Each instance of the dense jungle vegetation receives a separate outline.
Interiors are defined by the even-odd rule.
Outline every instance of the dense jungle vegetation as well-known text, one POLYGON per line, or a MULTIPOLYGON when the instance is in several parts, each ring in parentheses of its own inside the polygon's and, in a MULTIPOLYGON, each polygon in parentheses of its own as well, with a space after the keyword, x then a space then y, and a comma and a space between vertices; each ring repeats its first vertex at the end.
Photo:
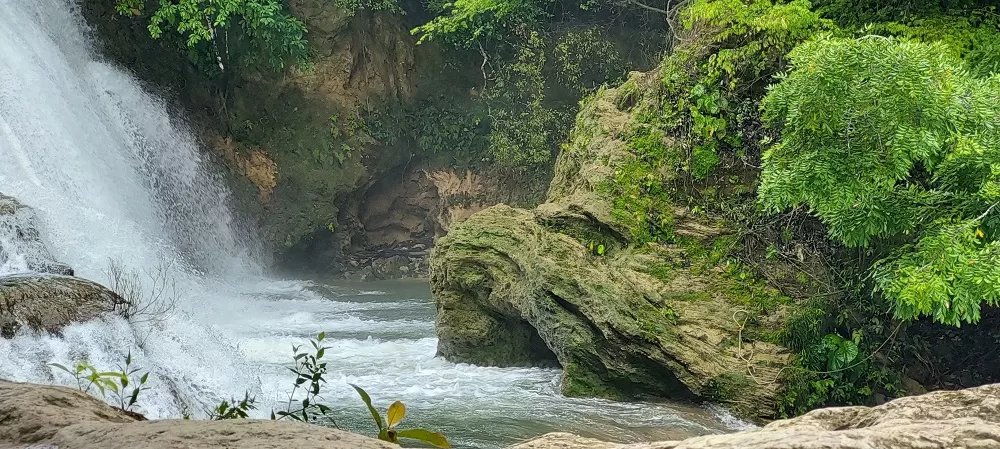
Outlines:
MULTIPOLYGON (((832 281, 819 283, 806 268, 787 277, 788 288, 808 291, 775 339, 798 353, 782 403, 783 414, 791 415, 824 405, 868 403, 902 393, 905 380, 921 372, 921 383, 942 387, 975 381, 980 373, 989 373, 1000 341, 995 309, 1000 303, 1000 45, 1000 12, 987 0, 659 0, 466 0, 396 3, 392 0, 330 0, 330 6, 355 14, 405 14, 420 45, 439 45, 456 72, 473 73, 473 101, 428 95, 394 109, 372 112, 371 135, 381 139, 414 135, 421 151, 465 161, 487 161, 492 169, 521 176, 546 177, 561 146, 567 140, 580 102, 606 85, 622 85, 624 91, 643 88, 628 81, 628 71, 658 69, 662 75, 654 100, 625 105, 635 114, 628 136, 634 159, 603 188, 617 196, 614 213, 626 220, 637 242, 675 243, 666 204, 679 202, 732 223, 741 232, 723 256, 766 278, 773 259, 796 265, 816 259, 832 281), (409 114, 420 120, 391 119, 409 114)), ((311 52, 305 27, 281 0, 117 0, 118 12, 143 21, 168 50, 182 53, 224 92, 242 77, 309 69, 311 52)))

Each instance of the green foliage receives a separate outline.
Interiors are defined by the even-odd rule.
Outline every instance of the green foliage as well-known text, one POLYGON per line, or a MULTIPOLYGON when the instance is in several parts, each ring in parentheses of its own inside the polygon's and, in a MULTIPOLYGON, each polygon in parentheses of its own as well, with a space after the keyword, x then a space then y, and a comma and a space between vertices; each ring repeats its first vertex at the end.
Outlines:
POLYGON ((894 301, 896 316, 901 319, 913 319, 929 315, 934 321, 959 327, 962 322, 977 323, 981 316, 981 303, 1000 306, 1000 241, 987 237, 978 220, 946 221, 935 223, 934 229, 925 231, 916 243, 903 246, 897 253, 897 257, 887 259, 875 267, 875 277, 878 289, 894 301))
POLYGON ((704 180, 721 162, 720 153, 724 151, 744 151, 744 130, 739 125, 745 121, 755 122, 755 118, 735 106, 757 95, 758 84, 782 67, 784 55, 797 44, 830 25, 811 10, 807 1, 775 3, 768 0, 697 0, 683 12, 684 25, 697 43, 690 49, 680 49, 665 66, 664 87, 668 96, 675 99, 664 112, 663 121, 686 138, 679 142, 686 150, 687 158, 682 168, 697 180, 704 180), (706 48, 715 48, 707 57, 700 54, 706 48), (696 63, 694 70, 689 67, 696 63))
POLYGON ((546 7, 552 0, 455 0, 441 5, 439 15, 427 23, 414 29, 413 33, 420 36, 418 43, 438 39, 460 46, 471 46, 475 43, 497 39, 504 40, 509 36, 515 34, 515 30, 523 26, 536 24, 547 16, 546 7))
MULTIPOLYGON (((661 65, 661 85, 641 87, 635 79, 620 87, 619 107, 632 111, 633 122, 625 138, 633 157, 616 164, 613 178, 600 187, 613 200, 613 218, 630 229, 634 242, 669 242, 673 239, 672 221, 674 205, 691 192, 679 189, 687 180, 704 181, 727 160, 748 157, 744 135, 756 135, 757 130, 745 128, 756 123, 756 110, 745 106, 759 96, 765 81, 782 67, 784 54, 797 44, 830 24, 811 11, 807 2, 774 3, 768 0, 696 0, 682 12, 685 29, 681 42, 661 65)), ((704 205, 694 204, 693 210, 704 210, 704 205)))
POLYGON ((663 131, 655 127, 647 125, 634 127, 627 141, 628 147, 634 158, 616 167, 612 177, 600 186, 601 190, 613 200, 612 217, 630 230, 632 240, 636 243, 657 242, 666 243, 673 240, 673 204, 670 197, 669 176, 665 176, 664 167, 673 167, 669 162, 674 155, 667 143, 667 138, 663 131))
POLYGON ((489 147, 490 134, 488 118, 475 101, 456 101, 454 97, 459 92, 453 92, 449 95, 435 95, 415 100, 412 104, 401 107, 391 104, 367 117, 367 131, 373 139, 388 146, 401 147, 416 147, 416 153, 431 160, 438 160, 442 164, 460 167, 475 166, 477 162, 490 158, 489 147))
POLYGON ((352 386, 359 395, 366 406, 378 430, 377 437, 381 440, 397 444, 399 444, 399 438, 416 440, 440 448, 447 448, 451 447, 446 437, 439 433, 420 428, 404 429, 397 429, 398 425, 403 421, 406 415, 406 407, 401 401, 395 401, 389 406, 384 417, 375 407, 368 393, 360 387, 352 384, 352 386))
POLYGON ((333 421, 330 407, 319 402, 322 389, 326 382, 325 376, 328 372, 327 363, 323 360, 328 347, 321 345, 327 335, 322 331, 316 338, 309 341, 312 351, 302 351, 303 345, 293 346, 293 358, 295 365, 287 369, 296 375, 293 388, 290 393, 285 410, 274 412, 270 415, 272 419, 289 419, 308 423, 323 420, 333 421), (304 391, 305 395, 301 400, 296 399, 294 395, 300 390, 304 391))
POLYGON ((852 339, 846 339, 837 334, 832 333, 826 335, 822 341, 821 350, 824 354, 826 359, 828 371, 835 371, 847 369, 858 357, 859 351, 860 333, 855 333, 852 339))
POLYGON ((788 417, 799 415, 816 408, 834 405, 864 405, 874 403, 873 397, 876 392, 896 397, 901 391, 900 382, 897 372, 869 360, 855 365, 849 369, 830 373, 819 373, 810 367, 822 367, 828 356, 824 349, 819 349, 819 355, 805 354, 800 353, 798 363, 784 381, 785 387, 779 402, 779 416, 788 417), (821 360, 816 363, 813 359, 821 360))
POLYGON ((182 38, 191 58, 202 65, 203 69, 211 73, 217 68, 219 73, 224 73, 232 69, 234 63, 242 66, 278 70, 285 68, 289 64, 306 64, 310 56, 309 46, 305 39, 306 29, 303 23, 288 13, 280 0, 159 0, 155 6, 151 6, 152 0, 116 0, 116 10, 122 15, 143 16, 148 9, 153 12, 148 16, 150 36, 157 40, 167 33, 173 33, 182 38))
POLYGON ((506 166, 519 167, 542 165, 550 161, 554 145, 551 128, 554 118, 552 111, 544 105, 545 93, 545 78, 543 74, 545 63, 544 43, 538 34, 532 33, 525 45, 519 49, 513 63, 500 69, 485 92, 487 102, 502 106, 492 110, 490 114, 491 124, 490 149, 497 161, 506 166))
POLYGON ((233 398, 229 400, 223 400, 213 409, 207 411, 209 420, 247 419, 249 416, 249 412, 256 409, 256 398, 251 396, 247 391, 244 398, 240 400, 233 398))
POLYGON ((971 74, 978 77, 986 77, 1000 71, 1000 17, 993 7, 967 11, 955 11, 948 14, 938 14, 912 18, 899 22, 882 22, 869 24, 862 28, 862 32, 889 36, 910 38, 924 42, 939 42, 947 47, 953 56, 964 59, 971 74))
POLYGON ((117 407, 123 411, 130 412, 137 402, 142 391, 148 390, 147 384, 149 377, 148 371, 143 373, 141 368, 133 365, 130 351, 122 363, 118 365, 118 371, 100 371, 85 361, 78 361, 71 369, 63 365, 53 363, 52 366, 74 377, 80 390, 88 393, 95 387, 101 396, 106 398, 109 394, 117 407))
POLYGON ((795 67, 764 99, 765 118, 783 132, 780 142, 765 153, 759 193, 762 204, 770 212, 805 204, 827 225, 830 236, 848 246, 886 245, 893 251, 875 270, 877 288, 893 302, 897 318, 910 319, 926 315, 941 323, 956 325, 978 321, 980 303, 996 304, 1000 295, 1000 274, 990 212, 1000 199, 1000 134, 995 124, 999 116, 997 78, 981 79, 969 75, 964 66, 944 44, 875 37, 852 40, 826 36, 800 46, 789 55, 795 67))
POLYGON ((607 246, 602 242, 598 240, 592 240, 587 243, 588 252, 589 250, 592 255, 599 256, 604 256, 607 252, 607 246))
POLYGON ((618 48, 596 26, 577 31, 571 31, 561 36, 556 40, 552 53, 555 84, 574 91, 575 96, 581 98, 605 84, 615 85, 623 81, 627 74, 625 61, 618 48))
POLYGON ((781 67, 784 56, 799 43, 811 37, 818 31, 833 26, 811 10, 809 2, 805 0, 795 0, 783 3, 766 0, 696 0, 684 12, 685 27, 706 34, 710 45, 722 45, 715 53, 709 56, 701 82, 707 86, 716 86, 730 90, 746 89, 762 75, 770 74, 781 67))
POLYGON ((334 0, 332 3, 349 15, 354 16, 360 11, 365 11, 389 13, 402 14, 403 12, 399 4, 396 0, 334 0))
POLYGON ((857 27, 863 27, 869 24, 905 21, 916 18, 939 16, 946 13, 966 11, 983 7, 990 4, 993 0, 817 0, 813 2, 816 10, 822 12, 825 17, 829 17, 846 26, 857 27))
POLYGON ((472 59, 482 72, 482 94, 477 97, 485 114, 490 159, 502 170, 511 174, 540 173, 550 169, 553 157, 568 134, 580 99, 605 84, 619 82, 636 63, 648 56, 637 48, 649 42, 661 46, 662 38, 653 26, 633 26, 630 20, 642 21, 632 17, 599 15, 597 2, 561 3, 548 0, 457 0, 448 2, 431 1, 427 7, 437 16, 413 31, 422 43, 433 39, 455 44, 462 59, 472 59))

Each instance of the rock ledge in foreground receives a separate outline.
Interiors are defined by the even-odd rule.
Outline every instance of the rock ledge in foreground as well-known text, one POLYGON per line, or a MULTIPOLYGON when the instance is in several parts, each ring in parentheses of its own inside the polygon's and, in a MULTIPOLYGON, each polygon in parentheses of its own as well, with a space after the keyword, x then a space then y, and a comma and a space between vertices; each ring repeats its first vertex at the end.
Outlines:
POLYGON ((879 449, 883 448, 904 449, 1000 449, 1000 383, 964 390, 935 392, 919 396, 901 398, 877 407, 849 407, 818 409, 797 418, 773 422, 758 430, 731 434, 696 437, 680 441, 633 444, 614 444, 557 432, 517 446, 511 449, 879 449))
POLYGON ((0 448, 56 447, 60 449, 125 448, 136 449, 287 449, 399 449, 397 446, 355 434, 318 426, 292 422, 244 420, 216 421, 188 421, 182 420, 140 421, 84 393, 67 388, 0 381, 0 448))

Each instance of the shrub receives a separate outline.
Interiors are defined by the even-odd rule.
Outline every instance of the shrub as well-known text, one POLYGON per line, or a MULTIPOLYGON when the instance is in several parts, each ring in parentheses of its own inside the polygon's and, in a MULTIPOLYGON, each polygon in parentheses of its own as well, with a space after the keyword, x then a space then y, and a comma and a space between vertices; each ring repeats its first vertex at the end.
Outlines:
POLYGON ((175 33, 183 39, 189 54, 195 62, 204 62, 203 69, 211 73, 213 66, 218 69, 217 74, 224 74, 239 66, 281 70, 289 64, 307 64, 311 52, 305 37, 307 30, 302 22, 287 12, 282 0, 161 0, 154 6, 150 6, 151 0, 116 0, 116 9, 121 15, 146 16, 147 9, 153 11, 148 16, 148 28, 150 36, 157 40, 167 33, 175 33))
POLYGON ((991 214, 1000 199, 1000 132, 995 124, 1000 117, 1000 78, 979 79, 968 74, 962 62, 942 44, 878 37, 847 39, 825 36, 797 47, 790 55, 794 69, 773 87, 763 102, 766 120, 782 132, 780 142, 765 153, 759 195, 764 208, 775 212, 804 204, 827 225, 830 236, 847 246, 884 248, 888 254, 873 270, 877 289, 892 302, 897 318, 912 319, 925 315, 947 325, 978 322, 981 304, 1000 304, 1000 244, 995 239, 996 218, 991 214))
POLYGON ((116 304, 116 311, 133 324, 140 323, 160 325, 174 313, 181 294, 171 273, 171 263, 162 263, 152 270, 142 273, 138 270, 128 268, 120 260, 110 259, 106 271, 107 287, 116 293, 122 298, 122 302, 116 304))
POLYGON ((129 352, 116 371, 100 371, 85 361, 79 361, 75 363, 72 369, 60 364, 50 364, 54 367, 73 376, 79 389, 84 392, 90 393, 92 388, 96 389, 104 399, 110 396, 120 410, 132 413, 141 393, 147 390, 146 384, 149 378, 149 372, 143 372, 142 368, 133 365, 131 352, 129 352))

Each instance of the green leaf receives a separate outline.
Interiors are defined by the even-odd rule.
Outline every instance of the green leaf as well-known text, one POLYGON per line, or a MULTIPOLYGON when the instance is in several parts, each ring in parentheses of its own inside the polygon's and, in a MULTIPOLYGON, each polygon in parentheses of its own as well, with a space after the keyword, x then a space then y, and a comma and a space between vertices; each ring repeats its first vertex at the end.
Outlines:
POLYGON ((353 384, 350 384, 357 392, 367 407, 380 432, 386 430, 386 425, 377 409, 372 404, 371 398, 365 390, 358 386, 353 384))
POLYGON ((416 440, 424 442, 440 448, 451 448, 450 444, 445 436, 439 433, 423 429, 411 429, 399 430, 397 433, 398 437, 416 440))
POLYGON ((859 353, 858 345, 854 341, 845 339, 838 335, 834 334, 828 334, 824 339, 824 344, 827 348, 827 353, 828 369, 832 371, 840 370, 848 367, 857 357, 859 353))
POLYGON ((71 374, 71 375, 75 373, 63 365, 56 363, 50 363, 49 365, 56 368, 66 372, 66 373, 71 374))

